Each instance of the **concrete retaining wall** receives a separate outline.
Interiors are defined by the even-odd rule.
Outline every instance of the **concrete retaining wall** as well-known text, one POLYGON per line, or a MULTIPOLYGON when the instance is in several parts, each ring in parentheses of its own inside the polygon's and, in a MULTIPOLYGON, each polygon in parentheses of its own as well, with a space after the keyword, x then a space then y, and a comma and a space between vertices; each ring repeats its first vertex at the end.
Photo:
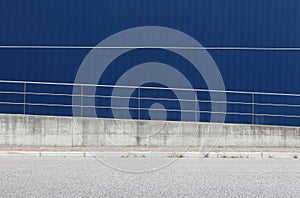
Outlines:
POLYGON ((289 127, 230 124, 201 123, 160 121, 145 121, 123 120, 85 118, 59 117, 24 115, 16 115, 0 114, 0 145, 5 146, 79 146, 83 145, 90 146, 186 146, 216 146, 223 147, 230 146, 253 147, 300 147, 300 127, 289 127))

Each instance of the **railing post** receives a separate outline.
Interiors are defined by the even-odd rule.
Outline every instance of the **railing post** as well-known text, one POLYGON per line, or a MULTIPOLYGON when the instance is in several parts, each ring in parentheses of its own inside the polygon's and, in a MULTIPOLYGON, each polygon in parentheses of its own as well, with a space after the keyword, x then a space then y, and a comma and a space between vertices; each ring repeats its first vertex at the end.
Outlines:
POLYGON ((23 95, 24 93, 23 100, 23 113, 25 116, 26 112, 26 97, 27 85, 25 81, 23 85, 24 86, 23 89, 23 95))
POLYGON ((195 122, 198 122, 197 118, 198 116, 197 107, 198 99, 197 90, 195 90, 196 94, 195 101, 195 122))
POLYGON ((83 85, 81 85, 81 102, 80 109, 81 113, 80 114, 82 118, 83 116, 83 85))
POLYGON ((138 87, 138 119, 139 121, 141 116, 140 107, 140 87, 138 87))
POLYGON ((254 125, 255 119, 254 121, 255 117, 255 95, 256 94, 252 93, 252 111, 251 109, 252 115, 252 125, 254 125))

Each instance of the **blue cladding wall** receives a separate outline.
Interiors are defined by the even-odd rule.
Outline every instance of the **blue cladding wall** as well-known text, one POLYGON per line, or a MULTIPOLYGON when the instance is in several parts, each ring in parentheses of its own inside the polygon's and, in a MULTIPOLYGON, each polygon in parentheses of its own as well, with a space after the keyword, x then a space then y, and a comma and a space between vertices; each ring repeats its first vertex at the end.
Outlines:
MULTIPOLYGON (((191 0, 187 1, 175 0, 123 0, 89 0, 42 0, 2 0, 0 4, 0 45, 43 45, 66 46, 94 46, 107 37, 113 34, 129 28, 141 26, 163 26, 179 30, 194 38, 206 47, 300 47, 300 0, 191 0)), ((207 50, 218 66, 223 78, 226 90, 292 93, 300 94, 300 51, 264 51, 242 50, 207 50)), ((74 82, 75 77, 78 69, 90 49, 14 49, 0 48, 0 79, 55 82, 74 82)), ((107 84, 114 84, 127 69, 143 62, 153 61, 165 63, 179 68, 188 77, 194 88, 208 88, 200 75, 196 76, 192 65, 180 56, 176 56, 167 50, 153 49, 138 49, 122 55, 115 60, 105 72, 101 82, 107 84)), ((70 108, 59 109, 37 106, 28 108, 28 113, 37 114, 44 114, 73 115, 70 108)), ((255 123, 262 124, 276 124, 299 125, 299 119, 282 120, 275 118, 260 117, 255 119, 255 123)), ((264 107, 257 107, 257 111, 272 113, 278 110, 280 114, 299 115, 300 108, 271 109, 264 107)), ((64 104, 69 104, 71 99, 59 98, 45 98, 33 96, 28 96, 28 100, 35 102, 39 101, 44 102, 56 100, 64 104)), ((22 113, 23 109, 22 105, 17 105, 12 109, 5 105, 1 105, 1 112, 16 113, 22 113)), ((247 116, 243 118, 228 115, 226 122, 236 122, 251 123, 251 117, 247 116)), ((252 111, 247 107, 228 105, 227 110, 247 112, 252 111)), ((2 94, 1 101, 10 100, 21 102, 21 97, 6 96, 2 94)), ((112 117, 108 110, 99 110, 98 115, 104 117, 112 117)), ((174 113, 167 118, 171 120, 178 120, 178 115, 174 113)), ((63 91, 71 94, 73 89, 64 86, 63 91)), ((227 95, 228 99, 235 100, 243 96, 233 96, 227 95)), ((201 120, 208 121, 209 115, 202 114, 201 120)), ((200 108, 210 110, 210 105, 202 104, 200 108)), ((43 89, 33 85, 27 89, 43 89)), ((1 90, 8 89, 7 85, 1 85, 1 90)), ((143 118, 147 119, 148 113, 142 113, 143 118)), ((136 101, 131 101, 132 106, 136 105, 136 101)), ((146 109, 151 104, 144 103, 146 109)), ((300 104, 298 96, 297 101, 291 101, 300 104)), ((171 104, 172 108, 176 108, 176 104, 171 104)), ((134 118, 137 112, 132 112, 134 118)), ((102 100, 99 104, 106 102, 102 100)), ((23 89, 17 87, 13 89, 23 89)))

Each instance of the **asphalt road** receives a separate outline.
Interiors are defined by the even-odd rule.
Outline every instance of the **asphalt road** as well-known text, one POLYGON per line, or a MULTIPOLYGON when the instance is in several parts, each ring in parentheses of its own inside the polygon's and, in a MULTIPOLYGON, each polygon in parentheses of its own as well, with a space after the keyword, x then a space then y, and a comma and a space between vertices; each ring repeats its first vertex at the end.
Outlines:
MULTIPOLYGON (((179 159, 172 164, 160 170, 138 174, 128 173, 116 170, 104 165, 93 158, 57 158, 53 157, 29 158, 25 157, 21 158, 0 158, 0 196, 3 197, 300 197, 300 159, 294 159, 186 159, 179 159)), ((164 164, 171 161, 167 159, 154 158, 152 159, 142 158, 116 158, 114 159, 107 159, 105 163, 116 165, 130 171, 148 169, 150 164, 155 164, 155 166, 165 160, 164 164)))

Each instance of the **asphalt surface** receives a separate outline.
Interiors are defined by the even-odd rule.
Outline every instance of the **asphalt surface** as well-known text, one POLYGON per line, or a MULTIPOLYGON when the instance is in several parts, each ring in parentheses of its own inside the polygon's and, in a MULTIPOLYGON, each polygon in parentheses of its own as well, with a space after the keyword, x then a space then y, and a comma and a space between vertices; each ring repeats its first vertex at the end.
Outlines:
POLYGON ((300 159, 210 159, 179 159, 172 163, 174 159, 151 158, 126 158, 104 159, 103 162, 109 165, 104 165, 93 158, 86 158, 80 157, 76 158, 34 157, 36 158, 21 157, 19 158, 11 157, 0 158, 0 197, 300 197, 300 159), (118 168, 133 172, 147 170, 157 167, 162 164, 167 166, 159 170, 141 173, 130 173, 114 169, 110 167, 112 165, 118 168))

